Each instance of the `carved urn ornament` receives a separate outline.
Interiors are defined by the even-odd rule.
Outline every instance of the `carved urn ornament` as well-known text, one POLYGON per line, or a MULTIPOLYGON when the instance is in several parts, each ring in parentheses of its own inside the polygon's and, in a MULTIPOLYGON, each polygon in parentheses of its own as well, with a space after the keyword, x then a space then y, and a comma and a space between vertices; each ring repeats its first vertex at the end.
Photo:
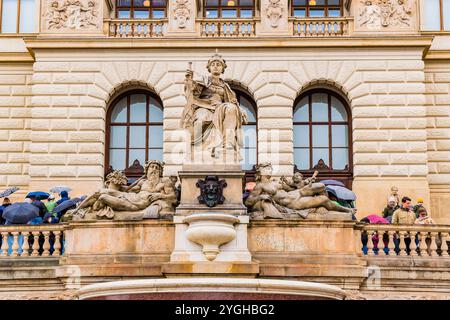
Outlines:
POLYGON ((224 204, 225 198, 223 195, 223 190, 227 185, 226 180, 219 180, 218 176, 206 176, 205 180, 199 179, 196 185, 201 191, 201 195, 197 198, 200 204, 205 204, 209 207, 214 207, 220 204, 224 204))

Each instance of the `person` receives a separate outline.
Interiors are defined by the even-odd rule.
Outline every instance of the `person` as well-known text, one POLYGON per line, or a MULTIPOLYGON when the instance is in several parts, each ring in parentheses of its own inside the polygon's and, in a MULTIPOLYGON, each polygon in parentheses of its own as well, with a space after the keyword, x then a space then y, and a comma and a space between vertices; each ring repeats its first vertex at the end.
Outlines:
POLYGON ((39 199, 41 198, 34 196, 32 196, 28 198, 31 200, 31 204, 35 206, 39 209, 39 216, 28 222, 28 224, 33 224, 31 225, 43 223, 42 222, 45 216, 48 212, 46 207, 44 203, 39 199))
POLYGON ((52 195, 51 194, 47 200, 47 203, 45 205, 47 209, 47 210, 50 214, 56 206, 57 205, 55 199, 56 198, 52 195))
MULTIPOLYGON (((419 218, 420 214, 419 216, 419 209, 423 208, 425 209, 423 205, 424 200, 422 200, 424 199, 420 197, 417 199, 417 203, 418 204, 414 205, 413 210, 416 216, 416 218, 419 218)), ((425 211, 426 213, 426 210, 425 211)))
POLYGON ((6 221, 2 216, 4 209, 10 205, 11 205, 10 199, 6 197, 3 201, 2 206, 0 206, 0 225, 4 225, 6 221))
POLYGON ((418 217, 415 221, 414 224, 425 225, 431 224, 435 224, 433 220, 430 216, 427 215, 427 210, 423 207, 422 207, 418 209, 418 217))
MULTIPOLYGON (((393 214, 391 224, 400 224, 413 225, 416 218, 414 213, 411 209, 411 199, 406 196, 402 198, 401 203, 402 204, 400 208, 396 210, 393 214)), ((406 247, 406 251, 409 255, 410 250, 410 246, 411 240, 409 236, 405 236, 404 240, 406 247)), ((399 246, 399 237, 397 236, 394 240, 395 247, 395 251, 398 253, 400 251, 399 246)))
POLYGON ((388 218, 386 217, 392 216, 395 211, 401 207, 396 204, 396 200, 394 197, 390 197, 388 200, 387 206, 384 209, 382 213, 383 218, 388 218))
POLYGON ((65 201, 70 200, 70 196, 69 198, 68 193, 67 191, 61 191, 60 194, 60 199, 56 202, 56 206, 60 205, 61 204, 65 201))

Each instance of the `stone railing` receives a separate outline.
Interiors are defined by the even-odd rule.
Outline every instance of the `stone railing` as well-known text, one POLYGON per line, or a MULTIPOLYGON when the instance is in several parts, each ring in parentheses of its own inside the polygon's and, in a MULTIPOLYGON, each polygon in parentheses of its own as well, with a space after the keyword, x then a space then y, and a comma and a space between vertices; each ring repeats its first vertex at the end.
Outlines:
POLYGON ((391 256, 432 257, 440 257, 442 258, 449 257, 448 244, 450 240, 450 226, 430 225, 393 225, 371 224, 369 225, 358 225, 354 228, 361 240, 361 250, 364 255, 380 257, 391 256))
POLYGON ((62 255, 64 251, 64 225, 60 224, 53 225, 20 225, 0 226, 0 259, 20 257, 54 257, 62 255))
POLYGON ((111 19, 105 21, 106 26, 109 37, 120 38, 153 38, 162 37, 166 34, 167 20, 163 19, 158 20, 136 19, 132 20, 126 19, 111 19))
POLYGON ((293 35, 301 37, 328 36, 341 36, 349 34, 349 25, 350 19, 348 18, 340 17, 330 18, 293 18, 293 35))
POLYGON ((251 37, 256 35, 255 29, 256 21, 252 19, 200 19, 201 33, 201 37, 251 37))

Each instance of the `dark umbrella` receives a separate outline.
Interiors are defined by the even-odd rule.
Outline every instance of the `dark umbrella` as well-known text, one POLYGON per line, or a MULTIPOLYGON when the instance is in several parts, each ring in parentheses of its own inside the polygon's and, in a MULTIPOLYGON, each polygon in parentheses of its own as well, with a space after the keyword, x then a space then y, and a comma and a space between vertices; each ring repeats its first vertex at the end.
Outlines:
POLYGON ((11 187, 0 193, 0 198, 7 197, 12 194, 19 190, 19 188, 17 187, 11 187))
POLYGON ((8 221, 13 224, 25 224, 35 218, 39 216, 39 208, 29 203, 25 202, 17 202, 5 208, 3 212, 2 217, 8 221))
POLYGON ((318 182, 322 183, 327 186, 330 185, 334 186, 338 186, 345 187, 345 186, 342 182, 335 180, 327 179, 329 180, 323 180, 318 182))
POLYGON ((337 199, 344 200, 348 200, 352 201, 356 200, 356 196, 354 192, 346 188, 347 187, 329 185, 329 186, 326 187, 326 191, 331 193, 336 196, 337 199))
POLYGON ((76 206, 77 203, 83 200, 84 199, 80 198, 77 197, 63 202, 59 205, 54 208, 52 212, 54 214, 58 214, 63 211, 71 207, 76 206))
POLYGON ((27 194, 26 198, 35 197, 38 199, 47 199, 50 195, 49 193, 40 191, 34 191, 36 192, 31 192, 27 194))

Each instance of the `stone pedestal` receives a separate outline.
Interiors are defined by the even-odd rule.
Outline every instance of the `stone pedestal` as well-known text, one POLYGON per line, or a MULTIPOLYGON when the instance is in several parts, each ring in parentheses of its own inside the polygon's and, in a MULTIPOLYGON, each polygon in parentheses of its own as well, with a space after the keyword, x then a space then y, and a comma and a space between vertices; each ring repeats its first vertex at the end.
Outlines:
POLYGON ((194 275, 223 275, 249 277, 255 277, 259 272, 259 264, 252 261, 251 255, 248 249, 247 240, 247 228, 249 221, 249 216, 234 216, 216 212, 207 214, 203 213, 199 214, 194 214, 187 217, 183 216, 174 216, 175 232, 175 246, 170 258, 170 262, 162 265, 162 273, 167 277, 194 275), (228 238, 223 240, 224 244, 218 246, 218 251, 212 260, 208 253, 208 242, 216 243, 215 240, 220 241, 223 235, 228 236, 228 232, 231 225, 234 231, 232 240, 225 242, 228 238), (227 225, 225 217, 236 219, 227 225), (196 231, 201 228, 197 237, 191 235, 196 231), (221 232, 221 229, 227 232, 221 232))
POLYGON ((239 164, 230 165, 224 164, 211 165, 193 164, 185 164, 179 174, 181 185, 181 199, 180 204, 176 209, 176 215, 180 215, 187 216, 195 213, 218 212, 234 215, 247 215, 247 210, 242 201, 243 187, 243 180, 244 174, 239 164), (199 179, 205 179, 206 176, 217 176, 221 179, 225 180, 227 184, 223 191, 225 199, 224 203, 211 208, 199 203, 198 198, 200 195, 200 190, 196 185, 199 179))

